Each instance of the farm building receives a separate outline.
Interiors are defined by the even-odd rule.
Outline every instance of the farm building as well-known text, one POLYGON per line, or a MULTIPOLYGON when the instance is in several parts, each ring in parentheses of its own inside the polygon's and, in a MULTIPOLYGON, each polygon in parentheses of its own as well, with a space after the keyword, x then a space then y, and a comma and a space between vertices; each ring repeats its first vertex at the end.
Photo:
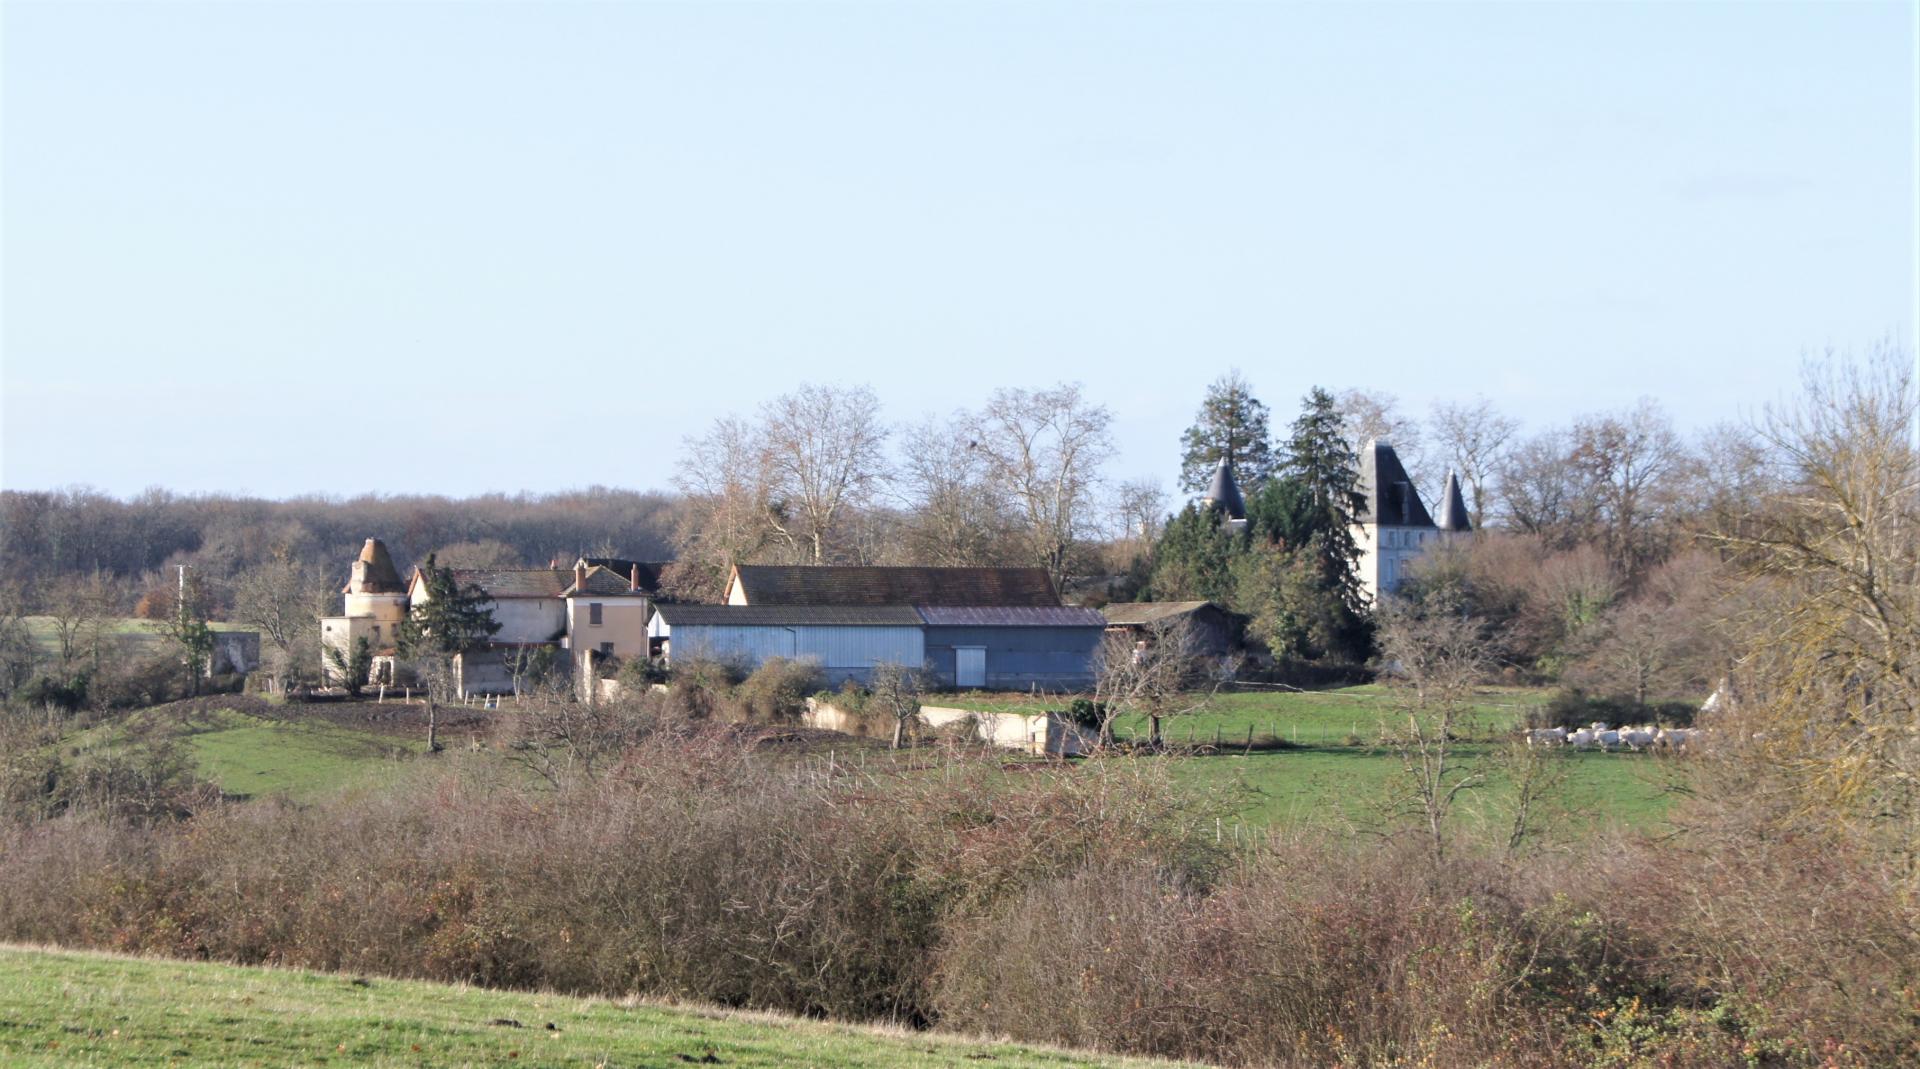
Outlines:
POLYGON ((727 606, 656 605, 651 632, 669 659, 699 657, 730 661, 750 670, 774 656, 814 661, 835 685, 848 678, 865 683, 876 664, 889 662, 925 668, 940 686, 994 689, 1072 689, 1091 683, 1094 658, 1105 629, 1105 618, 1093 610, 1063 606, 1043 569, 774 567, 740 566, 729 579, 727 606))
POLYGON ((1109 631, 1129 633, 1137 639, 1146 640, 1158 629, 1184 622, 1192 631, 1198 651, 1208 656, 1225 657, 1241 645, 1246 619, 1208 600, 1180 602, 1146 602, 1109 604, 1101 610, 1107 621, 1109 631))
MULTIPOLYGON (((513 692, 515 659, 550 649, 558 665, 583 680, 592 677, 597 662, 608 657, 646 656, 650 606, 658 587, 660 564, 598 558, 580 558, 571 568, 451 570, 460 587, 477 589, 488 598, 488 608, 500 628, 487 647, 461 654, 455 660, 456 689, 461 696, 513 692)), ((395 665, 394 637, 398 624, 428 598, 426 585, 418 570, 403 584, 383 543, 368 539, 345 587, 344 615, 321 619, 323 647, 347 654, 356 640, 366 638, 375 657, 373 681, 392 681, 395 665)), ((329 683, 338 682, 339 667, 323 652, 323 674, 329 683)))

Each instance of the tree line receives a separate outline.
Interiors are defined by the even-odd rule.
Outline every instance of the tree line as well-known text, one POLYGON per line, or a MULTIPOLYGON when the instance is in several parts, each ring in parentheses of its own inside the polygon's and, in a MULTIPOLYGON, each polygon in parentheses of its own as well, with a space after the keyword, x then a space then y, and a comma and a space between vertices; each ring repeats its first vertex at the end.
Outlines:
POLYGON ((1430 503, 1449 469, 1460 474, 1477 535, 1433 558, 1425 584, 1467 589, 1497 621, 1504 666, 1533 678, 1567 679, 1645 700, 1699 691, 1717 671, 1699 625, 1716 553, 1703 537, 1717 519, 1750 507, 1780 485, 1778 451, 1751 428, 1717 427, 1689 439, 1654 401, 1533 429, 1483 399, 1438 402, 1420 419, 1386 392, 1310 390, 1279 441, 1255 387, 1236 370, 1210 383, 1180 444, 1180 493, 1201 493, 1220 458, 1230 461, 1246 494, 1248 526, 1229 537, 1204 510, 1178 506, 1154 480, 1116 477, 1112 412, 1077 384, 997 390, 979 407, 902 423, 890 422, 873 389, 806 384, 750 412, 725 414, 685 443, 668 493, 595 488, 546 495, 263 499, 147 492, 127 500, 84 489, 0 492, 0 686, 31 671, 26 645, 3 621, 33 613, 52 618, 60 675, 99 659, 108 620, 133 614, 164 621, 176 614, 177 565, 189 568, 210 615, 262 630, 271 660, 306 664, 312 617, 334 610, 343 567, 366 536, 381 536, 404 567, 434 553, 449 567, 528 567, 579 554, 677 560, 667 580, 678 597, 714 598, 736 562, 1042 566, 1073 596, 1089 601, 1211 599, 1248 617, 1256 642, 1284 662, 1362 666, 1373 653, 1369 614, 1353 582, 1353 457, 1372 438, 1389 440, 1430 503))

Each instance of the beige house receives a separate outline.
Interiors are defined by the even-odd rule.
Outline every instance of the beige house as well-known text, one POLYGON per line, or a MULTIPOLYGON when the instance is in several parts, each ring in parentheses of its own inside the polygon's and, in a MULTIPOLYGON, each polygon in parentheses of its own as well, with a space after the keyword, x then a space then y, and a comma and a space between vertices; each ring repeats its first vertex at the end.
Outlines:
MULTIPOLYGON (((578 681, 583 695, 593 694, 590 681, 614 659, 648 656, 647 622, 659 581, 661 564, 603 558, 578 558, 572 568, 512 569, 453 569, 453 577, 461 587, 480 590, 499 629, 486 647, 455 657, 455 687, 460 696, 513 693, 531 661, 551 657, 556 668, 578 681)), ((382 542, 369 538, 346 588, 344 615, 321 619, 323 645, 349 652, 356 639, 366 637, 377 658, 371 681, 392 680, 395 668, 394 631, 411 610, 430 598, 425 578, 417 571, 403 585, 382 542)), ((338 670, 323 653, 327 683, 338 684, 338 670)))

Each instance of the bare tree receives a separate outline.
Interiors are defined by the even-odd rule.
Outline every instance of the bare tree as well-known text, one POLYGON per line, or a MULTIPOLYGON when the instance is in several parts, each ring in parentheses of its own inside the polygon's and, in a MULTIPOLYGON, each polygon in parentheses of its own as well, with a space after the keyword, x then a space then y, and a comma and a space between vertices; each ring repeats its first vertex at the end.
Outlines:
POLYGON ((1629 697, 1643 710, 1653 698, 1705 692, 1714 666, 1710 585, 1718 563, 1706 553, 1679 556, 1656 567, 1635 595, 1610 607, 1599 621, 1571 675, 1597 690, 1629 697))
POLYGON ((1436 866, 1445 859, 1449 819, 1462 794, 1486 783, 1486 769, 1463 761, 1458 742, 1470 710, 1473 689, 1493 665, 1485 624, 1439 599, 1417 607, 1391 599, 1378 611, 1381 655, 1393 685, 1400 691, 1405 728, 1387 731, 1384 740, 1400 759, 1405 775, 1399 786, 1407 793, 1403 809, 1419 822, 1436 866))
POLYGON ((1675 502, 1674 493, 1682 483, 1691 459, 1668 417, 1651 398, 1643 398, 1633 410, 1579 419, 1573 427, 1571 461, 1584 476, 1583 486, 1592 494, 1602 522, 1603 546, 1630 584, 1649 566, 1665 554, 1675 502))
POLYGON ((13 691, 26 684, 32 675, 36 658, 36 646, 26 620, 26 598, 20 582, 8 579, 0 581, 0 701, 4 701, 13 691))
POLYGON ((686 440, 675 483, 688 500, 677 534, 678 557, 666 580, 674 593, 693 598, 717 598, 733 565, 751 561, 766 545, 770 534, 766 521, 771 493, 756 429, 732 416, 720 418, 706 435, 686 440))
POLYGON ((1335 400, 1349 444, 1358 455, 1370 439, 1390 443, 1414 480, 1431 500, 1433 488, 1427 463, 1425 434, 1418 419, 1402 411, 1397 397, 1389 392, 1350 388, 1339 393, 1335 400))
POLYGON ((761 432, 766 484, 771 496, 767 516, 774 533, 808 563, 824 563, 840 548, 834 541, 846 512, 869 503, 886 476, 884 449, 888 431, 879 419, 879 401, 870 387, 837 387, 808 384, 771 402, 763 410, 761 432))
POLYGON ((1094 509, 1101 468, 1114 452, 1109 430, 1112 417, 1105 407, 1086 401, 1078 384, 1065 384, 1044 390, 1004 389, 994 392, 981 416, 978 448, 985 457, 990 481, 1010 502, 1019 520, 1018 535, 1029 561, 1046 569, 1057 585, 1067 577, 1095 523, 1094 509))
POLYGON ((98 571, 86 577, 71 577, 51 582, 40 592, 39 601, 54 632, 56 650, 62 675, 71 675, 78 661, 89 660, 91 669, 97 674, 105 647, 111 634, 114 615, 114 602, 107 578, 98 571))
POLYGON ((1539 433, 1515 444, 1495 463, 1502 522, 1516 531, 1535 535, 1552 548, 1566 548, 1590 539, 1597 527, 1598 505, 1582 471, 1572 458, 1573 445, 1564 429, 1539 433))
POLYGON ((894 723, 890 748, 897 750, 902 747, 908 724, 919 716, 922 706, 922 699, 928 685, 924 672, 891 662, 881 662, 873 668, 869 683, 870 702, 893 719, 894 723))
POLYGON ((1114 744, 1113 724, 1122 716, 1145 716, 1149 725, 1149 744, 1158 748, 1162 740, 1162 725, 1165 719, 1200 712, 1210 705, 1220 686, 1231 676, 1231 668, 1210 663, 1202 651, 1198 636, 1188 621, 1179 618, 1146 624, 1138 634, 1117 631, 1109 633, 1096 654, 1094 700, 1098 716, 1100 745, 1107 748, 1114 744))
POLYGON ((1431 411, 1430 424, 1436 445, 1467 486, 1474 527, 1478 529, 1485 518, 1489 486, 1501 456, 1518 431, 1518 421, 1499 412, 1483 395, 1470 403, 1436 402, 1431 411))
POLYGON ((1858 361, 1830 356, 1805 368, 1803 396, 1796 405, 1770 410, 1755 430, 1775 463, 1782 492, 1760 501, 1744 521, 1716 535, 1744 579, 1744 611, 1735 617, 1744 645, 1738 664, 1742 697, 1724 712, 1735 736, 1754 740, 1745 760, 1783 786, 1797 817, 1853 832, 1894 860, 1909 888, 1920 886, 1920 643, 1920 450, 1912 437, 1920 424, 1920 394, 1907 356, 1889 345, 1858 361))
POLYGON ((269 560, 240 574, 233 587, 235 620, 260 630, 268 645, 267 665, 272 689, 283 693, 289 678, 298 666, 311 662, 308 651, 318 640, 318 619, 327 602, 325 586, 314 573, 294 557, 290 547, 282 545, 269 560))
MULTIPOLYGON (((434 551, 433 555, 443 566, 460 569, 516 569, 524 566, 524 557, 511 546, 496 539, 487 538, 448 544, 434 551)), ((600 556, 615 556, 611 552, 600 556)))
POLYGON ((1005 499, 992 480, 987 454, 982 450, 971 419, 963 415, 944 423, 928 420, 905 430, 901 436, 903 446, 898 485, 904 510, 901 533, 907 561, 944 566, 977 566, 998 564, 1006 559, 1010 525, 1005 499))

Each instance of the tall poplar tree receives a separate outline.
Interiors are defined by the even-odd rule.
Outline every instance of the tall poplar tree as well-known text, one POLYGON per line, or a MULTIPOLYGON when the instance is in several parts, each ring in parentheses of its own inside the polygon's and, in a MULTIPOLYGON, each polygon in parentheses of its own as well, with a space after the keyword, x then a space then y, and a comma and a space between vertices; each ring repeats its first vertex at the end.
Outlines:
POLYGON ((1253 396, 1247 381, 1235 370, 1215 381, 1208 389, 1194 425, 1184 431, 1181 487, 1188 493, 1204 493, 1221 458, 1227 458, 1242 486, 1256 488, 1273 474, 1275 463, 1268 423, 1268 407, 1253 396))

